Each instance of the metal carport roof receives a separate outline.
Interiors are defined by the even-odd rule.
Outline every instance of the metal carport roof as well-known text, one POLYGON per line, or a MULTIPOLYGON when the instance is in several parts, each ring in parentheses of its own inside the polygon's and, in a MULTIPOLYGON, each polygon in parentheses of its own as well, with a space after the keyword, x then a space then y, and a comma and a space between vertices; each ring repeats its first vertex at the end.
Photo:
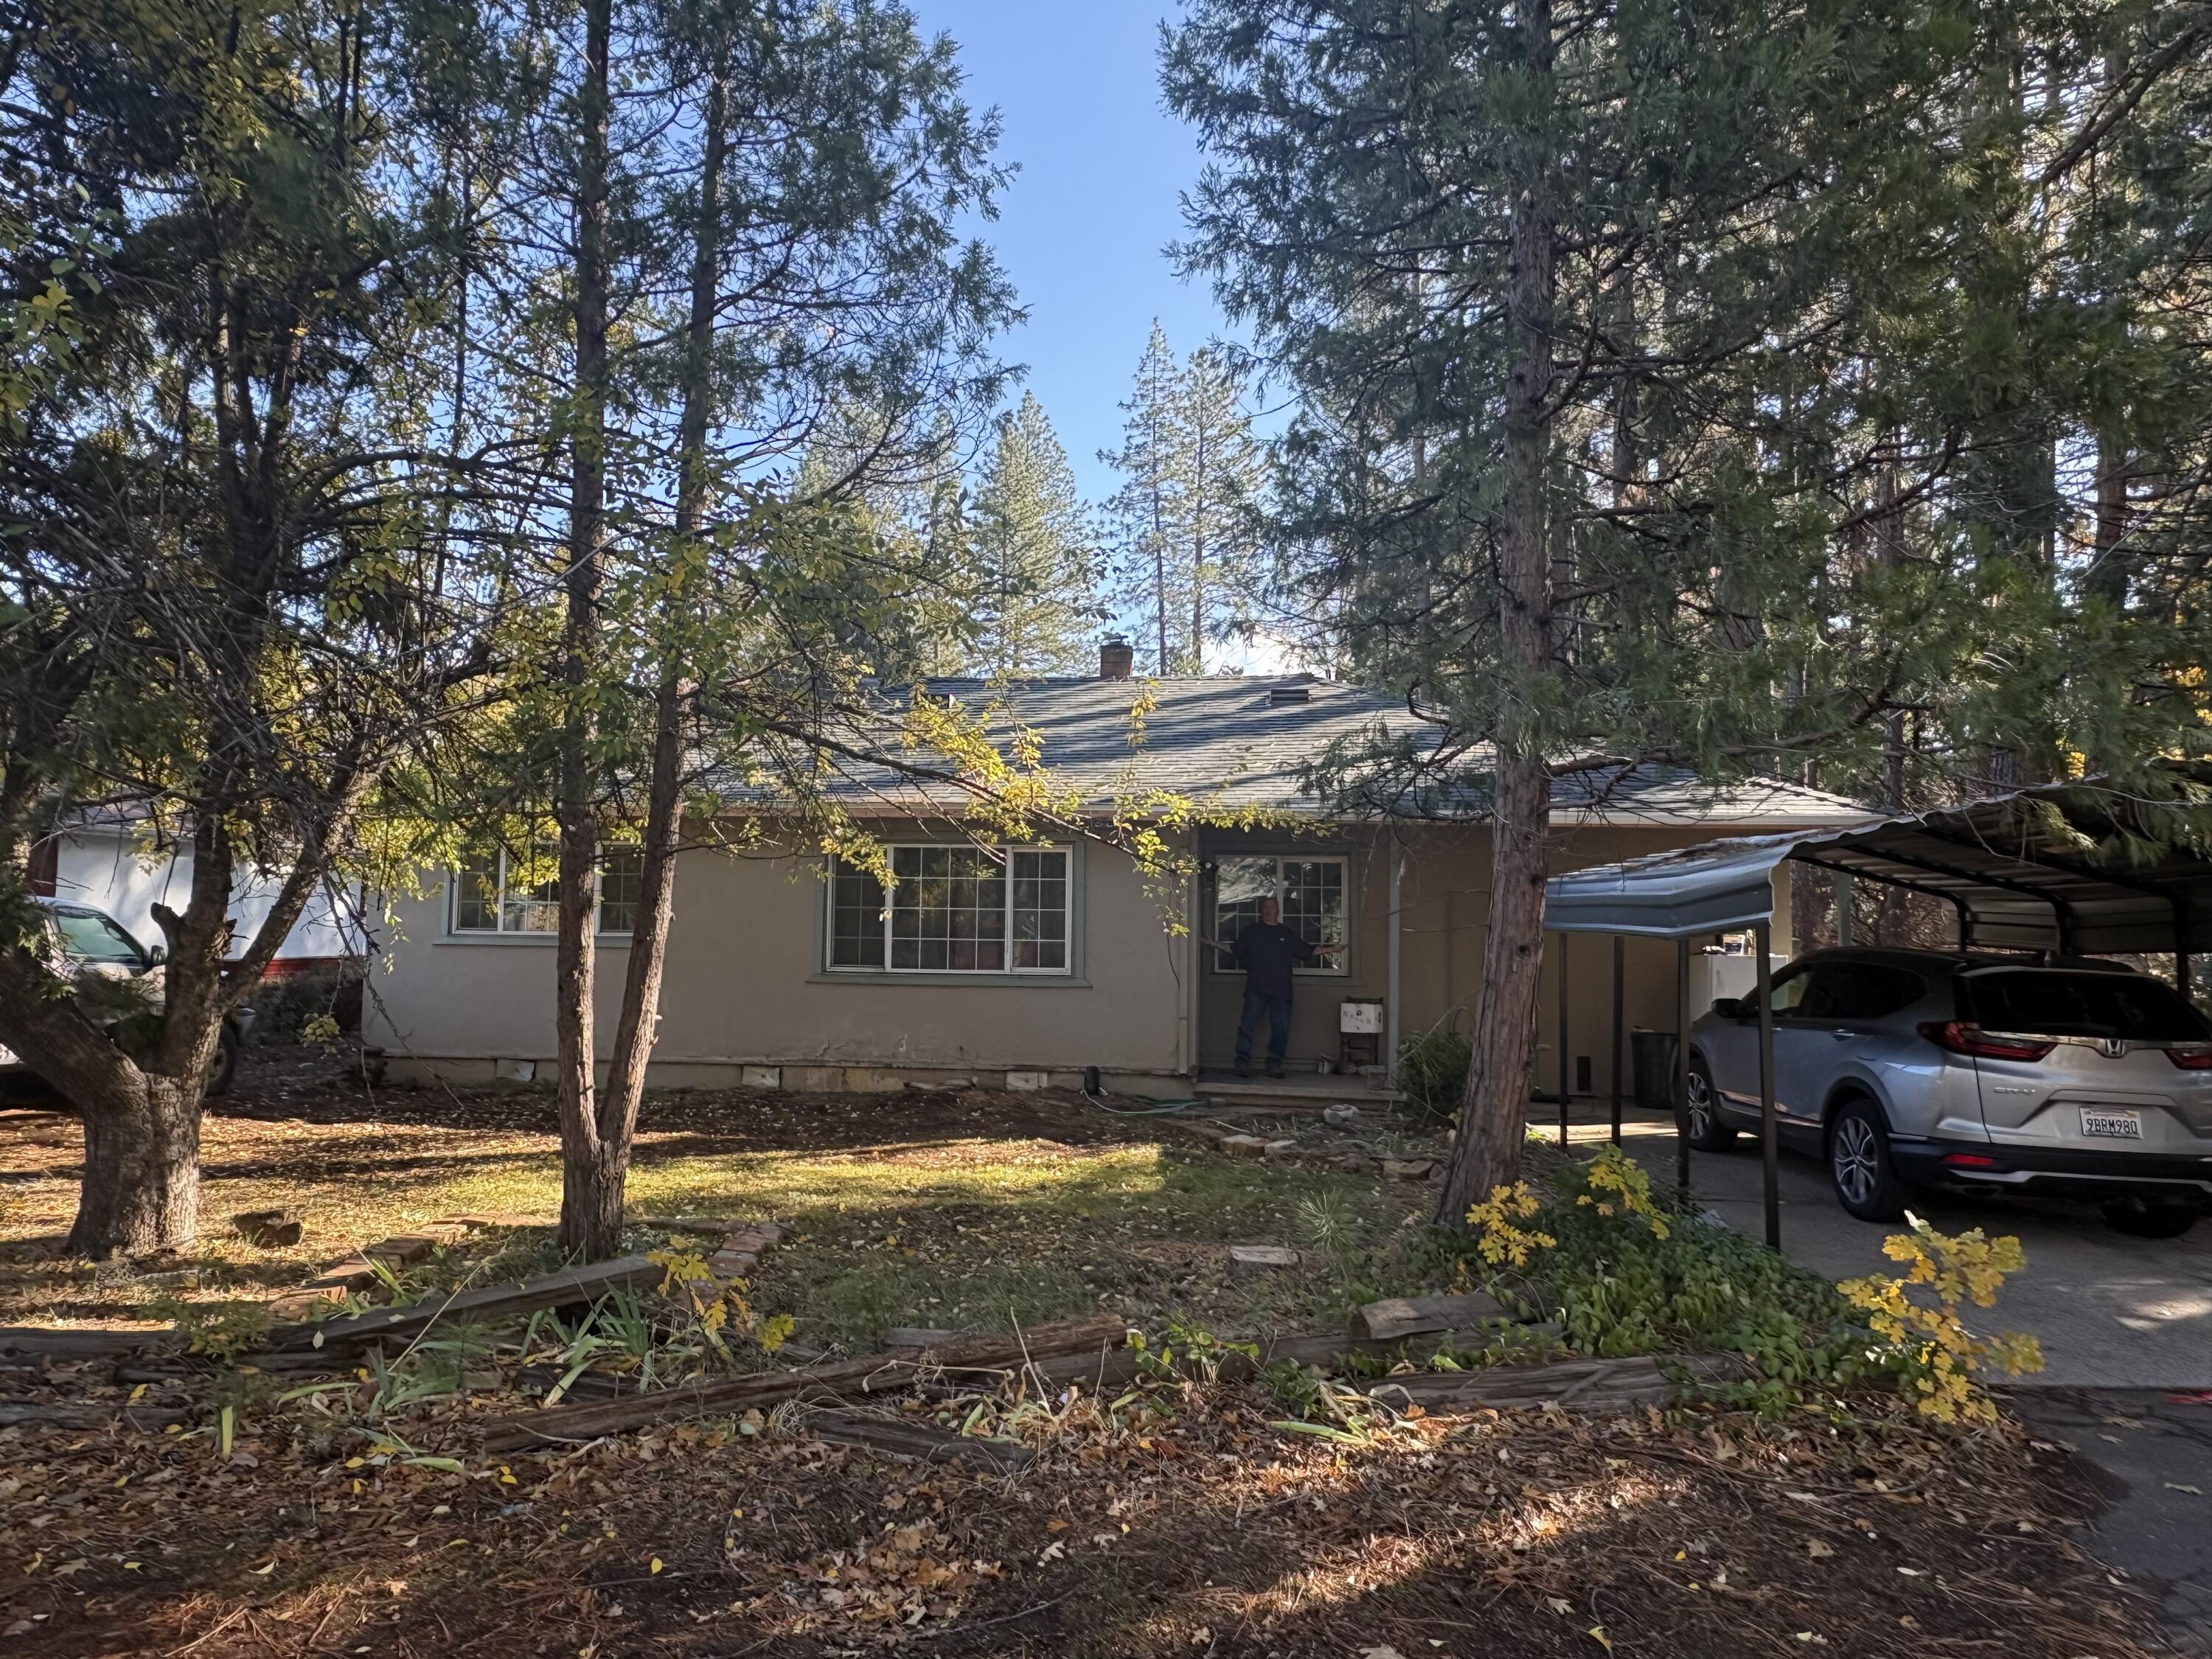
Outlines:
MULTIPOLYGON (((2192 955, 2212 941, 2212 763, 2160 761, 2136 787, 2104 777, 2043 786, 1953 808, 1795 834, 1733 838, 1553 878, 1547 883, 1545 926, 1552 932, 1642 935, 1678 941, 1678 1035, 1691 1025, 1689 953, 1693 937, 1747 927, 1756 929, 1765 1241, 1779 1249, 1780 1227, 1771 999, 1767 943, 1776 866, 1792 861, 1929 894, 1955 907, 1962 947, 2055 951, 2060 954, 2172 953, 2177 984, 2190 991, 2192 955)), ((1677 1182, 1686 1194, 1690 1184, 1687 1043, 1676 1043, 1677 1182)), ((1614 1139, 1620 1139, 1620 952, 1614 955, 1614 1139)), ((1565 972, 1560 975, 1561 1145, 1568 1141, 1565 972)))
POLYGON ((1547 885, 1546 927, 1560 932, 1616 933, 1679 939, 1752 925, 1771 915, 1771 871, 1787 860, 1930 894, 1952 904, 1960 915, 1964 946, 2092 954, 2172 952, 2185 957, 2212 945, 2212 763, 2159 762, 2148 785, 2129 788, 2105 777, 2047 785, 1951 808, 1846 828, 1727 840, 1553 878, 1547 885))

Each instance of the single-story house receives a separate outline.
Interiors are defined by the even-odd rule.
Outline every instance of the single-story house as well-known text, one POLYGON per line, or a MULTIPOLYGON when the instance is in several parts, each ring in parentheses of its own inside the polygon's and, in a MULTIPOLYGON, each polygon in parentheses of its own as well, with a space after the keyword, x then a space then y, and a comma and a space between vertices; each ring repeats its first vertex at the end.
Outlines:
MULTIPOLYGON (((1407 787, 1379 769, 1357 790, 1313 787, 1312 763, 1387 737, 1418 754, 1437 731, 1392 697, 1305 675, 1131 681, 1125 654, 1108 647, 1098 678, 929 684, 927 693, 984 707, 995 698, 1042 743, 1042 765, 1102 823, 1117 802, 1158 789, 1192 799, 1207 823, 1169 835, 1194 867, 1165 891, 1118 848, 1077 835, 979 851, 958 791, 885 772, 841 781, 848 809, 889 844, 894 887, 808 848, 682 852, 652 1078, 656 1084, 871 1089, 927 1080, 1067 1084, 1094 1066, 1115 1091, 1173 1097, 1231 1065, 1242 976, 1200 938, 1229 939, 1269 895, 1310 938, 1346 942, 1346 952, 1301 971, 1289 1060, 1292 1079, 1383 1061, 1393 1034, 1417 1032, 1466 1008, 1479 989, 1491 858, 1479 802, 1461 788, 1407 787)), ((553 1056, 554 903, 509 854, 492 851, 402 904, 363 1032, 394 1079, 530 1077, 553 1056)), ((1555 868, 1569 871, 1715 837, 1850 823, 1867 816, 1854 802, 1777 780, 1707 787, 1680 769, 1641 767, 1567 774, 1558 785, 1555 868)), ((1568 969, 1573 1087, 1609 1089, 1610 958, 1586 944, 1568 969)), ((607 857, 600 905, 599 1030, 612 1034, 635 891, 635 858, 607 857)), ((1631 1023, 1673 1028, 1675 970, 1671 945, 1630 944, 1626 1015, 1631 1023)), ((1557 948, 1546 969, 1542 1042, 1553 1042, 1557 948)), ((1786 893, 1774 948, 1788 953, 1786 893)), ((1555 1076, 1556 1052, 1546 1048, 1540 1075, 1555 1076)))
MULTIPOLYGON (((33 846, 28 871, 31 889, 36 895, 79 902, 102 910, 147 947, 160 943, 163 936, 152 912, 157 903, 181 911, 190 896, 194 860, 191 844, 159 838, 143 813, 119 807, 82 811, 33 846)), ((282 943, 270 971, 284 974, 362 954, 362 937, 350 907, 328 891, 316 892, 282 943)), ((275 902, 282 877, 264 875, 242 864, 234 874, 231 906, 233 955, 244 951, 275 902)))

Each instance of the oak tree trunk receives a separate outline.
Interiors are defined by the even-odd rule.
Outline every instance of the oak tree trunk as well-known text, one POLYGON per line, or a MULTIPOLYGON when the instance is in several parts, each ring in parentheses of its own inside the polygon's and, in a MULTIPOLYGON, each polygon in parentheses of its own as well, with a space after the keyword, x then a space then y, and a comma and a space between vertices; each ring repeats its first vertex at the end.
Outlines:
POLYGON ((67 1243, 70 1253, 97 1261, 183 1247, 195 1237, 200 1181, 199 1128, 202 1087, 160 1075, 143 1073, 132 1097, 83 1108, 85 1154, 78 1208, 67 1243))
MULTIPOLYGON (((1565 642, 1554 637, 1546 501, 1554 275, 1553 230, 1545 203, 1548 182, 1541 140, 1531 131, 1518 144, 1519 184, 1512 214, 1507 320, 1516 344, 1504 405, 1504 489, 1499 550, 1500 704, 1495 726, 1496 756, 1491 819, 1492 865, 1481 993, 1474 1020, 1470 1068, 1440 1203, 1439 1221, 1460 1226, 1470 1205, 1517 1176, 1530 1087, 1540 969, 1551 787, 1542 739, 1526 697, 1565 642)), ((1518 0, 1516 11, 1525 64, 1540 98, 1547 98, 1553 52, 1551 0, 1518 0)))

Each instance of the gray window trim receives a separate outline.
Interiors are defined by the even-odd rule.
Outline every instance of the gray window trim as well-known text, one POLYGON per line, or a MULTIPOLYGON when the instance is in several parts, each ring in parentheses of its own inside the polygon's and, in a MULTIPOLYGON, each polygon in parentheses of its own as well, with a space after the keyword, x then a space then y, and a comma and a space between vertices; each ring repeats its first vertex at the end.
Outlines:
MULTIPOLYGON (((978 971, 854 968, 833 969, 828 966, 834 884, 829 878, 833 861, 827 858, 817 861, 817 878, 821 892, 814 910, 813 967, 806 982, 838 985, 1004 987, 1013 986, 1042 988, 1091 988, 1087 970, 1087 843, 1080 839, 1068 842, 1005 843, 1017 849, 1063 851, 1069 859, 1068 964, 1066 969, 981 970, 978 971)), ((886 842, 886 847, 971 845, 961 838, 942 837, 886 842)))

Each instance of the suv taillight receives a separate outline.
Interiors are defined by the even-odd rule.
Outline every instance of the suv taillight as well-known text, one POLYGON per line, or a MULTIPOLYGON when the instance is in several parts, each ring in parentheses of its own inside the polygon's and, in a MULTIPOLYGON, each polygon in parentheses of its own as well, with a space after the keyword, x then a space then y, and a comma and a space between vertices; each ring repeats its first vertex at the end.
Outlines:
POLYGON ((1923 1023, 1917 1027, 1920 1035, 1948 1052, 1967 1056, 2022 1061, 2037 1061, 2047 1056, 2057 1046, 2055 1042, 1984 1033, 1975 1023, 1963 1021, 1923 1023))
POLYGON ((2212 1043, 2198 1043, 2167 1048, 2165 1051, 2170 1061, 2178 1068, 2193 1071, 2212 1070, 2212 1043))

